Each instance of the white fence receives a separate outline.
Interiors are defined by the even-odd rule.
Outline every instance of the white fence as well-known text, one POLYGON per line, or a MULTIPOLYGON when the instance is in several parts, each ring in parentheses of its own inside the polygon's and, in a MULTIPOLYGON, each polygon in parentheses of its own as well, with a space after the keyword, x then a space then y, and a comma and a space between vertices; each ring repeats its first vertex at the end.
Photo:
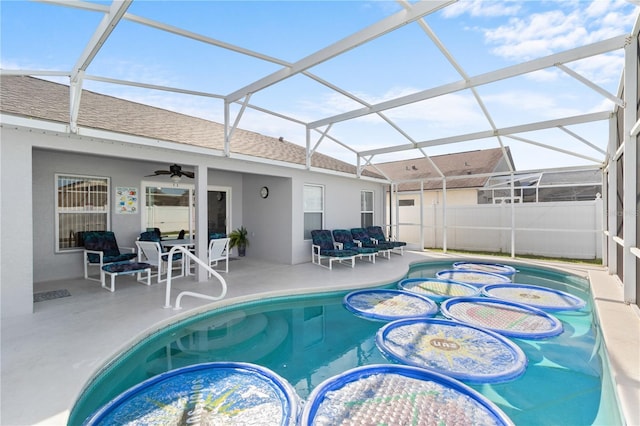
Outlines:
POLYGON ((466 205, 448 205, 444 217, 442 204, 425 205, 422 226, 420 222, 420 206, 399 207, 399 228, 398 239, 404 241, 415 247, 456 249, 461 250, 499 252, 517 255, 533 255, 579 259, 602 259, 602 204, 602 199, 592 201, 466 205))
POLYGON ((188 206, 152 206, 146 208, 146 222, 148 227, 157 227, 162 229, 163 234, 177 233, 181 230, 189 230, 189 220, 190 210, 188 206))

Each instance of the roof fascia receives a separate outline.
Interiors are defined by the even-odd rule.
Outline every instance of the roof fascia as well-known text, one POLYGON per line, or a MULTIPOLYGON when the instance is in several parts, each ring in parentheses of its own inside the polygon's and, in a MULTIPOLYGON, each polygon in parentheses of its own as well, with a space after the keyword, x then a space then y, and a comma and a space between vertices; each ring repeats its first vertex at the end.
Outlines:
MULTIPOLYGON (((115 142, 171 151, 210 157, 222 157, 257 164, 262 164, 303 171, 307 171, 334 176, 339 176, 352 179, 358 179, 375 183, 388 184, 389 180, 367 176, 358 176, 340 171, 313 167, 308 168, 304 165, 269 159, 242 154, 232 153, 227 157, 223 151, 212 148, 207 148, 150 138, 90 128, 79 127, 76 133, 71 133, 68 124, 24 117, 12 114, 0 113, 0 128, 7 127, 29 131, 37 131, 43 134, 50 134, 55 136, 70 137, 95 141, 115 142)), ((236 166, 228 170, 238 171, 236 166)), ((82 152, 87 152, 85 148, 82 152)))
POLYGON ((362 108, 309 123, 308 127, 318 127, 337 122, 349 120, 377 112, 429 99, 478 86, 537 71, 554 66, 559 63, 571 62, 623 48, 627 41, 628 35, 622 35, 613 38, 533 60, 483 74, 463 80, 433 88, 379 103, 369 108, 362 108))
POLYGON ((410 11, 403 10, 343 39, 316 52, 288 66, 231 93, 226 98, 228 102, 234 102, 249 93, 254 93, 315 66, 345 52, 410 23, 426 15, 434 12, 454 2, 453 0, 437 0, 439 1, 420 2, 415 4, 410 11))

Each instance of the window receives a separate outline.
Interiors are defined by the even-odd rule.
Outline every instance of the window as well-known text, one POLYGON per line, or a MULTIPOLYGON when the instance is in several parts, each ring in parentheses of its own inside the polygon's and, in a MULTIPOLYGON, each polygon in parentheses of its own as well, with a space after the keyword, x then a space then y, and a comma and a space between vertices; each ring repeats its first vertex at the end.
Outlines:
POLYGON ((303 201, 304 215, 304 239, 311 239, 311 230, 319 229, 323 229, 324 203, 324 187, 319 185, 304 185, 303 201))
POLYGON ((366 228, 369 226, 373 226, 373 197, 374 193, 371 191, 367 191, 363 190, 361 193, 361 227, 366 228))
POLYGON ((56 213, 55 224, 56 252, 79 248, 83 246, 83 233, 87 231, 102 231, 109 230, 109 206, 110 182, 109 178, 103 177, 69 175, 55 174, 56 194, 56 213))
POLYGON ((414 206, 415 204, 415 200, 413 199, 401 199, 399 200, 398 201, 398 206, 401 207, 410 206, 414 206))

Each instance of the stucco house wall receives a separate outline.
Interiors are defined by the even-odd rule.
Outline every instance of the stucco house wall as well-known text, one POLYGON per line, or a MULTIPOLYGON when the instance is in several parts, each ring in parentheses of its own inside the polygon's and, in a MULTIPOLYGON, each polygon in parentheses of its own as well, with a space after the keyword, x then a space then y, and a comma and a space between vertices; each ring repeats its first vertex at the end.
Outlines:
MULTIPOLYGON (((296 264, 310 261, 310 241, 303 238, 303 187, 306 182, 325 186, 325 228, 360 226, 360 190, 374 191, 376 223, 384 221, 384 182, 373 179, 360 179, 335 172, 312 171, 273 162, 254 162, 198 152, 187 152, 166 143, 159 147, 145 146, 114 140, 63 134, 24 127, 3 125, 0 152, 1 217, 2 229, 0 252, 2 267, 0 275, 2 317, 31 313, 33 306, 33 282, 82 277, 82 252, 55 253, 55 173, 64 173, 111 177, 111 228, 116 234, 120 246, 132 246, 143 227, 140 214, 120 215, 113 214, 114 188, 118 186, 132 186, 140 188, 142 181, 153 179, 145 176, 155 170, 176 162, 207 173, 204 189, 209 185, 226 186, 232 189, 231 229, 244 225, 249 229, 251 242, 247 255, 282 264, 296 264), (261 186, 269 186, 269 197, 264 199, 259 196, 261 186)), ((207 243, 199 242, 199 249, 202 254, 207 243)), ((196 191, 200 183, 195 178, 196 191)))

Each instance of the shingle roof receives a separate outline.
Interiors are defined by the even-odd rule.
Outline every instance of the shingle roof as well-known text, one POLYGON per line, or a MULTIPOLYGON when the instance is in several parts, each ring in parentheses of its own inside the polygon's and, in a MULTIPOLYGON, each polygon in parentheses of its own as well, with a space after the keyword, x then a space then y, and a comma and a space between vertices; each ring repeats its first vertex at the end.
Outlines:
MULTIPOLYGON (((97 93, 84 90, 81 99, 78 121, 79 126, 110 131, 220 150, 224 148, 224 126, 219 123, 97 93)), ((70 123, 70 107, 69 86, 31 77, 15 76, 0 76, 0 110, 5 113, 57 122, 70 123)), ((236 129, 233 134, 230 145, 231 152, 256 157, 303 165, 305 164, 305 149, 298 145, 254 132, 236 129)), ((311 164, 315 167, 352 174, 357 174, 355 166, 320 153, 314 153, 311 164)), ((364 171, 363 176, 382 177, 374 171, 364 171)))
MULTIPOLYGON (((469 176, 460 178, 447 180, 447 188, 475 188, 484 186, 490 176, 473 176, 502 171, 507 171, 508 167, 501 148, 478 150, 429 157, 446 177, 461 176, 469 176)), ((432 180, 425 180, 424 185, 424 190, 442 189, 442 180, 427 157, 407 160, 375 164, 376 167, 394 181, 415 180, 434 178, 439 178, 432 180)), ((420 181, 399 184, 398 191, 412 191, 420 189, 420 181)), ((513 164, 509 148, 505 147, 509 163, 513 164)))

